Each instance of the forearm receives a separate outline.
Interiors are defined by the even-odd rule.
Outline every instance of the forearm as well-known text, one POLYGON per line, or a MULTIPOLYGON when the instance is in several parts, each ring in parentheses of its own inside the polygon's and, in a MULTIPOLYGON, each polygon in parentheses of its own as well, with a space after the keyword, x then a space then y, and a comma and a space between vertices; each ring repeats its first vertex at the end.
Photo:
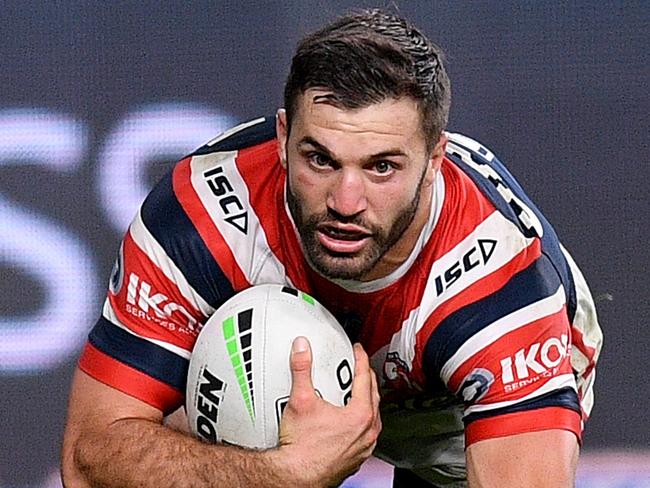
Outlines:
POLYGON ((277 452, 245 450, 237 447, 220 445, 209 445, 170 429, 155 422, 141 419, 126 419, 115 422, 101 432, 88 432, 79 437, 72 450, 72 468, 64 478, 66 486, 119 487, 152 487, 159 488, 163 486, 186 487, 210 487, 214 486, 247 487, 253 486, 284 487, 291 485, 291 475, 286 467, 277 462, 277 452))
POLYGON ((292 391, 281 422, 280 447, 262 451, 248 450, 232 446, 207 444, 164 425, 163 411, 102 383, 78 369, 73 380, 62 452, 62 472, 64 485, 69 488, 104 487, 137 488, 186 487, 247 487, 314 488, 338 485, 371 455, 381 428, 377 383, 365 353, 359 345, 355 350, 355 372, 351 399, 347 407, 338 407, 328 403, 315 394, 311 378, 311 354, 308 348, 291 354, 292 391))

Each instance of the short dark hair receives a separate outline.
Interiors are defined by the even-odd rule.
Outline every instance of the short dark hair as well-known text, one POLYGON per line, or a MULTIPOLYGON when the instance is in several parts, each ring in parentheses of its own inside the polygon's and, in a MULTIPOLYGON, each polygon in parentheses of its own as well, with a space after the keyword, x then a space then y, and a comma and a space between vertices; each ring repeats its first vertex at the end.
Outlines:
POLYGON ((447 123, 451 96, 450 83, 443 64, 444 54, 440 48, 429 40, 415 27, 406 20, 395 15, 376 9, 354 12, 339 18, 300 41, 293 59, 284 92, 284 100, 289 128, 296 109, 296 99, 309 88, 323 88, 332 92, 330 101, 333 105, 348 109, 363 108, 390 98, 412 97, 418 105, 425 138, 430 149, 434 146, 447 123))

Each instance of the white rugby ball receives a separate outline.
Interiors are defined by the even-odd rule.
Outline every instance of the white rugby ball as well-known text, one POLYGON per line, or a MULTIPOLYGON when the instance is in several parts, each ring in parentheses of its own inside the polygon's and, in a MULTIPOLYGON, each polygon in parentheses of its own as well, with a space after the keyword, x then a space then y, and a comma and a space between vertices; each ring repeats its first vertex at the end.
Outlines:
POLYGON ((291 377, 289 364, 292 341, 300 335, 308 338, 313 353, 312 380, 318 394, 331 403, 341 406, 349 401, 354 368, 354 359, 352 346, 343 329, 331 313, 308 294, 280 285, 260 285, 242 291, 224 303, 205 324, 199 335, 190 359, 186 392, 186 407, 190 430, 196 436, 210 443, 223 442, 251 448, 271 448, 278 444, 280 417, 290 395, 291 377))

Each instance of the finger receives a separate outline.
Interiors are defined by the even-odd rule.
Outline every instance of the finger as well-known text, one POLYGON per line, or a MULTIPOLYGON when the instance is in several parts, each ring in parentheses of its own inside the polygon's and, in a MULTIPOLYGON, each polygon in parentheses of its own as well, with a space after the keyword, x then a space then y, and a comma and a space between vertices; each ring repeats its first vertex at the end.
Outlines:
POLYGON ((313 395, 314 391, 311 374, 312 366, 312 354, 309 342, 305 337, 300 336, 293 340, 290 358, 290 364, 292 383, 290 397, 303 396, 306 392, 313 395))
POLYGON ((376 374, 375 374, 374 369, 371 373, 372 384, 373 396, 373 412, 374 416, 373 427, 378 432, 380 432, 382 427, 381 423, 380 410, 380 396, 376 374))
POLYGON ((373 402, 373 406, 375 410, 379 410, 380 398, 380 394, 378 386, 378 382, 377 377, 373 369, 370 371, 371 377, 371 390, 373 402))
POLYGON ((355 366, 355 374, 352 386, 352 397, 350 401, 354 402, 356 397, 356 402, 361 401, 367 403, 371 401, 372 389, 372 382, 371 371, 369 363, 369 359, 365 351, 361 345, 357 343, 354 344, 355 366))

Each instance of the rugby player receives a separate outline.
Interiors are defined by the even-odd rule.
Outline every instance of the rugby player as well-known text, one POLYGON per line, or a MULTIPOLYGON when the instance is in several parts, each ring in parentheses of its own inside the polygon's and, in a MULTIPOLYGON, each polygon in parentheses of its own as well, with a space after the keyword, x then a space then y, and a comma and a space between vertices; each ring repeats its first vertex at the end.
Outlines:
POLYGON ((298 46, 285 87, 285 107, 274 116, 251 121, 221 135, 180 162, 149 194, 123 240, 101 317, 91 332, 73 380, 63 451, 63 478, 66 486, 146 487, 177 486, 329 486, 339 484, 373 453, 395 466, 394 486, 568 487, 573 485, 582 429, 592 407, 594 370, 602 339, 585 279, 552 228, 493 152, 470 138, 445 131, 450 103, 450 88, 441 50, 405 19, 376 10, 346 15, 303 40, 298 46), (208 445, 172 428, 164 419, 183 406, 188 360, 201 325, 226 299, 249 286, 276 282, 302 289, 318 299, 338 317, 355 344, 356 367, 351 403, 337 408, 315 396, 310 380, 310 344, 298 338, 291 354, 292 393, 282 421, 279 447, 258 452, 225 445, 208 445))

